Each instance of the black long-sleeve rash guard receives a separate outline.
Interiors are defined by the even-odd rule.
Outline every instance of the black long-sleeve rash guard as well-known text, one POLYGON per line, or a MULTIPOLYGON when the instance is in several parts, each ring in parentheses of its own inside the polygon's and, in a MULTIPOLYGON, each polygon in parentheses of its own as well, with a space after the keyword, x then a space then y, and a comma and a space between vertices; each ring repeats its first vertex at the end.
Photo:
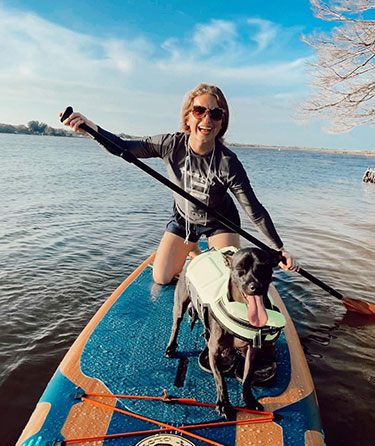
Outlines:
MULTIPOLYGON (((188 145, 188 135, 183 133, 165 134, 148 137, 142 140, 124 140, 98 126, 98 133, 139 158, 161 157, 166 165, 169 179, 173 182, 220 213, 229 216, 234 206, 233 200, 228 193, 228 189, 232 192, 252 222, 270 241, 275 249, 280 249, 283 244, 267 211, 258 200, 254 193, 244 167, 235 154, 221 143, 217 142, 213 154, 201 155, 196 154, 188 145)), ((175 202, 178 212, 192 223, 202 225, 210 225, 214 218, 197 208, 178 194, 174 193, 175 202)), ((97 140, 107 148, 105 139, 98 136, 97 140)))

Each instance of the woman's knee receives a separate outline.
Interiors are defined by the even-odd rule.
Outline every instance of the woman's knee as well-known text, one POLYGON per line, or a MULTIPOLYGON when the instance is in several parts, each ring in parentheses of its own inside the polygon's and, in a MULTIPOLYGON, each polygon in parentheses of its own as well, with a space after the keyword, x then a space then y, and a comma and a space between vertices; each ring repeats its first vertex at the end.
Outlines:
POLYGON ((183 239, 171 233, 165 233, 159 245, 154 262, 153 269, 153 280, 157 283, 163 285, 170 283, 173 279, 181 270, 185 262, 186 257, 190 249, 194 248, 192 244, 185 245, 183 239))
POLYGON ((175 275, 174 273, 169 273, 164 270, 161 271, 157 268, 153 268, 153 272, 152 273, 154 282, 161 285, 166 285, 170 283, 173 279, 175 275))

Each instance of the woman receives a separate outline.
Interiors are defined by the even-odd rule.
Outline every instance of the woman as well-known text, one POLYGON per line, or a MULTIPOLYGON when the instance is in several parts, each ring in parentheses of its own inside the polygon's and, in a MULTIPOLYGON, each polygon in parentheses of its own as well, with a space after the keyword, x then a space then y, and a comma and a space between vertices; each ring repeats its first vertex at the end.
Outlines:
MULTIPOLYGON (((102 129, 79 113, 74 113, 63 122, 77 132, 81 130, 79 126, 84 123, 130 152, 139 158, 160 157, 165 162, 170 180, 238 225, 240 225, 239 215, 232 199, 227 192, 228 188, 233 193, 255 226, 265 234, 274 248, 282 251, 287 263, 280 263, 280 267, 285 270, 294 270, 298 268, 293 259, 283 248, 283 244, 267 212, 257 199, 251 187, 246 172, 235 154, 223 145, 223 137, 227 129, 229 120, 229 110, 227 102, 222 92, 218 87, 206 84, 200 84, 186 96, 182 111, 182 132, 149 137, 141 141, 126 141, 102 129)), ((174 211, 159 245, 154 263, 153 278, 158 284, 167 284, 180 272, 188 255, 193 256, 199 253, 198 241, 202 234, 207 236, 210 247, 222 248, 228 246, 240 247, 239 235, 175 193, 174 200, 174 211)), ((98 139, 105 147, 105 140, 98 139)))

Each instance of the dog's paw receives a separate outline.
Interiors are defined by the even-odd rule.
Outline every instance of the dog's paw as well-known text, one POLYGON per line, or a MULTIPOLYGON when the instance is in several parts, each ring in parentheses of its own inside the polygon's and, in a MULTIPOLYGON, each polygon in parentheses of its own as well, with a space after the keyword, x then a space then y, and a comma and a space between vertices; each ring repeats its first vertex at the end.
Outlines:
POLYGON ((165 352, 165 356, 168 358, 174 358, 176 355, 176 351, 177 345, 171 345, 169 346, 168 346, 165 352))
POLYGON ((216 411, 218 414, 226 419, 230 419, 235 418, 236 414, 236 412, 232 405, 229 403, 225 403, 220 401, 216 403, 216 408, 215 406, 216 411))
POLYGON ((244 398, 245 402, 246 408, 250 410, 263 411, 264 411, 264 408, 262 404, 257 400, 253 397, 251 398, 244 398))
POLYGON ((264 407, 260 402, 256 400, 255 408, 254 410, 260 411, 264 411, 264 407))

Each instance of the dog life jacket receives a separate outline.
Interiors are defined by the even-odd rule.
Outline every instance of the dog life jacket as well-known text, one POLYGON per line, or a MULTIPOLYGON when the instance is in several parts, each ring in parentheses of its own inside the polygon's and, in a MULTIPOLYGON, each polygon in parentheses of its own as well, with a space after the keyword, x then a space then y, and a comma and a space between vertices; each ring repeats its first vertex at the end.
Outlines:
MULTIPOLYGON (((264 327, 255 327, 250 324, 247 317, 248 308, 246 303, 229 300, 229 290, 230 268, 225 264, 223 254, 229 251, 235 252, 239 249, 233 247, 230 247, 219 250, 210 250, 197 256, 189 262, 186 268, 186 276, 187 284, 192 302, 203 322, 205 308, 208 308, 214 318, 221 326, 225 330, 234 336, 243 340, 252 342, 253 347, 261 347, 263 341, 268 342, 275 342, 286 322, 284 316, 278 311, 266 309, 268 318, 267 323, 264 327)), ((268 295, 271 302, 273 304, 272 297, 268 295)))

